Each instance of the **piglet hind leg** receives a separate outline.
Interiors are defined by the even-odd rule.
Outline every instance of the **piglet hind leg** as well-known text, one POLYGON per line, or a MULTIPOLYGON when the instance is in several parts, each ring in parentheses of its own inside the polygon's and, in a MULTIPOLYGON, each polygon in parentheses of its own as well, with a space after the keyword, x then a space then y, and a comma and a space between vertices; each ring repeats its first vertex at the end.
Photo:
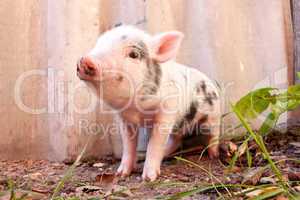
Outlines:
POLYGON ((203 132, 209 134, 207 135, 208 141, 207 139, 208 149, 208 154, 211 159, 214 159, 219 158, 219 149, 220 131, 220 121, 219 117, 209 117, 207 122, 202 125, 203 128, 204 126, 205 131, 203 132))
POLYGON ((164 156, 169 156, 173 153, 177 151, 175 150, 178 150, 182 143, 183 135, 178 133, 174 133, 170 134, 166 145, 165 148, 164 152, 164 156))
POLYGON ((138 131, 136 126, 131 126, 127 125, 126 130, 123 132, 121 134, 123 146, 123 151, 122 156, 121 163, 118 169, 117 170, 117 175, 119 175, 123 177, 129 176, 131 173, 136 167, 137 155, 136 156, 137 143, 138 131))

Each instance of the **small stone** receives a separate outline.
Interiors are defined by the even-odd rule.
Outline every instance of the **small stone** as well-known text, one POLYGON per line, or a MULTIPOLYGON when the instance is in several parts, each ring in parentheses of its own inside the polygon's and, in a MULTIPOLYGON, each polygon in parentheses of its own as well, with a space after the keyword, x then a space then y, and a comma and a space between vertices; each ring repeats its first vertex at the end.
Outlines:
POLYGON ((276 180, 270 177, 263 177, 260 179, 260 183, 262 184, 266 184, 270 183, 275 184, 276 182, 276 180))
POLYGON ((96 163, 92 165, 94 166, 92 167, 99 168, 103 168, 105 165, 105 163, 96 163))
POLYGON ((28 177, 32 180, 37 181, 43 180, 43 175, 41 173, 37 172, 38 173, 33 173, 25 176, 23 177, 28 177))
POLYGON ((211 181, 210 180, 209 176, 208 178, 207 176, 204 180, 207 182, 211 181))

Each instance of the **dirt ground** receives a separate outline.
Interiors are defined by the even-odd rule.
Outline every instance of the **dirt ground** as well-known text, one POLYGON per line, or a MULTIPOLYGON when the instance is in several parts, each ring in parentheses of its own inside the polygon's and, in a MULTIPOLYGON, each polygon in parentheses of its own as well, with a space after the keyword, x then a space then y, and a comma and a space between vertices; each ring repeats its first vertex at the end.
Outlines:
MULTIPOLYGON (((143 183, 141 179, 142 165, 144 163, 139 163, 138 171, 128 178, 124 179, 115 177, 113 173, 118 166, 118 162, 110 157, 106 159, 84 163, 77 166, 70 181, 65 186, 61 196, 68 197, 79 196, 83 199, 99 196, 105 196, 113 198, 113 196, 119 196, 125 199, 149 199, 163 197, 183 191, 191 189, 196 185, 210 183, 210 178, 208 174, 195 167, 180 161, 172 160, 164 162, 162 166, 162 173, 158 181, 154 183, 143 183), (121 194, 110 196, 110 192, 117 192, 121 190, 121 194)), ((0 161, 0 189, 3 191, 8 190, 7 183, 9 179, 14 180, 17 188, 26 191, 31 191, 35 192, 36 199, 42 198, 49 199, 57 184, 66 173, 66 171, 70 166, 66 164, 44 161, 0 161)), ((219 161, 212 161, 206 158, 206 157, 197 162, 198 156, 189 156, 188 159, 200 164, 203 168, 212 170, 213 174, 223 180, 223 167, 219 161)), ((214 193, 209 195, 204 195, 205 197, 216 196, 214 193)))
MULTIPOLYGON (((164 199, 172 198, 177 199, 173 195, 193 189, 200 186, 204 187, 213 184, 238 184, 257 185, 275 183, 276 179, 270 169, 266 168, 262 169, 266 165, 266 161, 263 160, 255 142, 250 142, 249 148, 252 155, 252 166, 248 168, 246 156, 241 156, 237 161, 236 166, 228 170, 228 166, 233 152, 237 150, 234 143, 225 141, 222 145, 222 152, 220 160, 209 160, 205 154, 200 160, 200 150, 195 150, 187 154, 181 155, 183 158, 193 162, 191 163, 173 158, 163 162, 162 169, 162 173, 158 181, 151 183, 145 183, 141 181, 142 161, 138 166, 138 171, 128 178, 122 179, 114 176, 114 172, 118 165, 118 161, 110 157, 99 160, 88 160, 77 165, 74 172, 70 176, 70 180, 66 181, 59 193, 61 199, 67 199, 70 197, 78 197, 77 199, 164 199)), ((13 186, 9 186, 8 182, 13 182, 16 195, 19 196, 26 193, 28 199, 50 199, 57 185, 67 173, 67 171, 70 167, 70 163, 61 163, 45 161, 38 161, 26 160, 24 161, 0 161, 0 200, 9 198, 13 186)), ((293 187, 299 185, 300 181, 300 166, 299 162, 300 156, 300 129, 298 126, 290 128, 284 132, 275 131, 266 138, 266 144, 274 161, 277 161, 277 166, 281 169, 286 181, 291 181, 293 187)), ((221 195, 229 195, 227 191, 221 188, 208 190, 203 193, 197 193, 183 199, 216 199, 221 195)), ((236 188, 229 193, 241 191, 241 188, 236 188)), ((230 198, 233 199, 247 199, 244 197, 230 198)), ((282 195, 276 199, 285 199, 282 195)))

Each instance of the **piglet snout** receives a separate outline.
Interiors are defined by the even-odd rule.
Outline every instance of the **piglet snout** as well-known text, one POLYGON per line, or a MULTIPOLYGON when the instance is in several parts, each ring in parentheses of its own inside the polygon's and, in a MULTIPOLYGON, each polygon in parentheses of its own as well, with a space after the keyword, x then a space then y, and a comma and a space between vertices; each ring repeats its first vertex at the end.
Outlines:
POLYGON ((80 59, 77 64, 77 75, 82 79, 87 79, 95 76, 97 72, 97 62, 93 58, 89 56, 85 56, 80 59))

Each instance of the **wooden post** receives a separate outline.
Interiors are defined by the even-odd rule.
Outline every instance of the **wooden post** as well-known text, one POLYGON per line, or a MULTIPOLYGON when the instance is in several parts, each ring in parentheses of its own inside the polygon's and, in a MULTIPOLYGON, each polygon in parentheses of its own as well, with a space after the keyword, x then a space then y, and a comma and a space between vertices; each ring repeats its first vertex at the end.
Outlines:
POLYGON ((293 23, 294 39, 294 75, 295 83, 300 83, 300 79, 297 75, 297 72, 300 72, 300 0, 291 0, 292 14, 293 23))
MULTIPOLYGON (((290 0, 292 18, 293 30, 293 40, 294 38, 293 47, 293 69, 292 74, 293 80, 292 84, 300 84, 300 79, 297 75, 297 72, 300 72, 300 0, 290 0)), ((295 120, 296 119, 300 117, 300 108, 299 108, 294 111, 291 112, 289 116, 290 116, 290 121, 292 124, 295 120)))
POLYGON ((0 44, 1 48, 0 55, 0 114, 1 114, 0 123, 1 130, 0 137, 0 159, 15 159, 36 158, 43 159, 48 158, 49 150, 48 135, 49 137, 47 118, 47 71, 46 40, 47 10, 47 5, 46 1, 34 1, 22 0, 18 1, 2 0, 0 4, 0 44))

